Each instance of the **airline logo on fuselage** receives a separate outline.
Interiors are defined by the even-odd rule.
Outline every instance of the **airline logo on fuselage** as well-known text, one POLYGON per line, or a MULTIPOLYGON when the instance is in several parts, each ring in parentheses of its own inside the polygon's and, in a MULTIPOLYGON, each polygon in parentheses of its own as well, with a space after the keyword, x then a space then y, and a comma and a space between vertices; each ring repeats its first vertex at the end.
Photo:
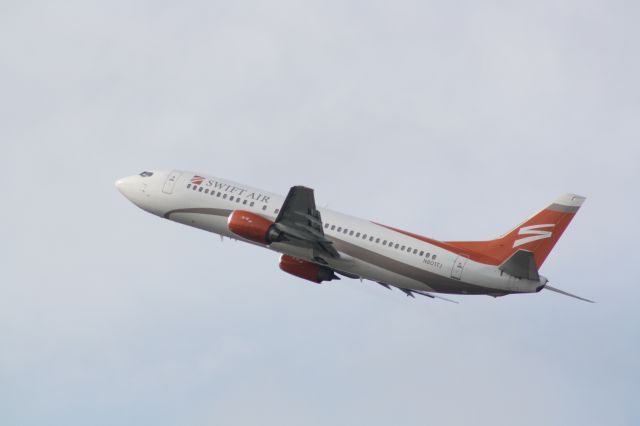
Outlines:
POLYGON ((191 182, 188 189, 191 185, 193 189, 199 188, 199 192, 212 193, 219 191, 218 193, 223 193, 225 198, 228 195, 232 195, 240 199, 241 198, 269 204, 270 196, 244 188, 226 183, 217 181, 213 179, 208 179, 199 175, 195 175, 191 178, 191 182))
POLYGON ((556 225, 552 224, 542 224, 540 225, 532 225, 523 227, 519 229, 518 235, 530 235, 530 236, 516 240, 514 243, 513 248, 535 241, 552 237, 552 231, 548 230, 541 230, 544 228, 552 228, 556 225))
POLYGON ((201 176, 196 175, 191 179, 191 183, 195 185, 201 185, 205 179, 205 178, 201 176))

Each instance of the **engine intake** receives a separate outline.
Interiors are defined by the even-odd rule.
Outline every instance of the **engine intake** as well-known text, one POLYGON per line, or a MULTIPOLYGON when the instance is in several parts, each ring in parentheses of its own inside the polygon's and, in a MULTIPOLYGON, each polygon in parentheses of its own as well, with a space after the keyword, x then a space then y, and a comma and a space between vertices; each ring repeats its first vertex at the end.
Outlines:
POLYGON ((306 261, 298 259, 289 255, 283 254, 280 259, 279 266, 281 270, 293 275, 316 283, 320 283, 324 281, 329 281, 340 278, 336 276, 331 268, 306 261))
POLYGON ((273 222, 261 216, 251 212, 242 210, 236 210, 231 213, 228 218, 228 227, 231 232, 245 239, 262 244, 269 244, 279 240, 279 233, 275 228, 273 222))

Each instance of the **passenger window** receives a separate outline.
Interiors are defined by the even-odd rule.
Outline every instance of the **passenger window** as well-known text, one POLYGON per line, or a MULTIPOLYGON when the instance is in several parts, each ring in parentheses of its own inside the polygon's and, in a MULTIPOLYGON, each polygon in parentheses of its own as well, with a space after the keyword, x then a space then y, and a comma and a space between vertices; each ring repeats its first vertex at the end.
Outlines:
POLYGON ((359 232, 357 233, 356 234, 356 238, 359 238, 361 234, 359 232))
POLYGON ((350 236, 353 236, 354 235, 354 231, 352 229, 349 233, 350 236))
POLYGON ((398 249, 399 245, 397 242, 395 245, 395 249, 398 249))
POLYGON ((190 189, 191 188, 191 184, 188 184, 187 187, 187 189, 190 189))
POLYGON ((424 251, 420 251, 420 256, 423 256, 424 255, 424 251))
POLYGON ((434 255, 436 254, 432 255, 432 260, 435 260, 436 259, 436 255, 434 255))
POLYGON ((229 199, 230 201, 234 201, 234 197, 232 196, 230 196, 229 199))
POLYGON ((387 245, 387 240, 384 240, 382 244, 385 246, 387 245))
POLYGON ((241 202, 241 200, 238 196, 238 198, 236 198, 236 202, 239 203, 241 202))
POLYGON ((405 250, 405 246, 403 246, 405 245, 401 246, 401 251, 404 251, 405 250))
POLYGON ((416 249, 414 249, 413 252, 413 254, 417 254, 418 250, 416 249))
POLYGON ((342 228, 340 227, 339 228, 338 226, 337 231, 339 234, 342 230, 342 228))
POLYGON ((332 225, 331 228, 332 231, 335 230, 336 226, 334 225, 332 225))
POLYGON ((252 201, 250 204, 251 207, 253 207, 255 203, 252 201))
POLYGON ((262 210, 267 210, 267 206, 265 205, 263 205, 262 210))
POLYGON ((281 209, 275 209, 275 214, 278 214, 280 210, 281 209))
POLYGON ((430 256, 430 254, 428 251, 425 256, 427 258, 431 257, 430 256))
POLYGON ((324 226, 325 229, 328 229, 329 225, 328 223, 325 223, 324 226))
POLYGON ((344 234, 347 234, 348 233, 348 229, 346 227, 343 231, 344 234))
POLYGON ((208 194, 209 193, 209 189, 207 189, 209 188, 205 189, 205 194, 208 194))
POLYGON ((217 192, 216 196, 219 197, 221 196, 221 193, 219 192, 217 192))
POLYGON ((380 242, 380 238, 376 238, 376 241, 374 242, 379 243, 380 242))
POLYGON ((246 199, 243 201, 243 205, 246 205, 247 204, 247 200, 246 199))
POLYGON ((199 187, 198 191, 201 192, 203 191, 203 187, 199 187))
POLYGON ((227 198, 227 194, 223 194, 223 199, 226 199, 227 198))

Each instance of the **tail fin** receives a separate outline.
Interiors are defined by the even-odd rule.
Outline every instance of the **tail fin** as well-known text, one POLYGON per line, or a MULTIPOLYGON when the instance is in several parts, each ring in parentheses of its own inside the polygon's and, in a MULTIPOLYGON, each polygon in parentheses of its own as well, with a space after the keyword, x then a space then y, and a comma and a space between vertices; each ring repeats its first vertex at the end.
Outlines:
POLYGON ((485 257, 493 259, 497 264, 501 264, 519 250, 531 251, 534 255, 536 266, 540 267, 579 209, 586 198, 573 194, 564 194, 547 207, 534 215, 500 238, 488 241, 462 242, 446 242, 448 244, 466 251, 478 253, 485 257))

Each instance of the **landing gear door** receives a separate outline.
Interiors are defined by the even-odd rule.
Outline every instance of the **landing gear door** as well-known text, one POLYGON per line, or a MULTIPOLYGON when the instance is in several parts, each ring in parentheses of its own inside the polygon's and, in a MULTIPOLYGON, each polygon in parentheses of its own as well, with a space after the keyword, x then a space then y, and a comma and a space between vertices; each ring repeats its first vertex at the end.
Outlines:
POLYGON ((466 257, 462 256, 458 256, 455 260, 452 269, 451 274, 451 278, 458 279, 456 280, 461 280, 463 270, 466 264, 468 259, 466 257))
POLYGON ((163 187, 163 192, 167 194, 172 194, 176 183, 179 178, 181 174, 180 172, 176 171, 172 171, 168 175, 163 187))

